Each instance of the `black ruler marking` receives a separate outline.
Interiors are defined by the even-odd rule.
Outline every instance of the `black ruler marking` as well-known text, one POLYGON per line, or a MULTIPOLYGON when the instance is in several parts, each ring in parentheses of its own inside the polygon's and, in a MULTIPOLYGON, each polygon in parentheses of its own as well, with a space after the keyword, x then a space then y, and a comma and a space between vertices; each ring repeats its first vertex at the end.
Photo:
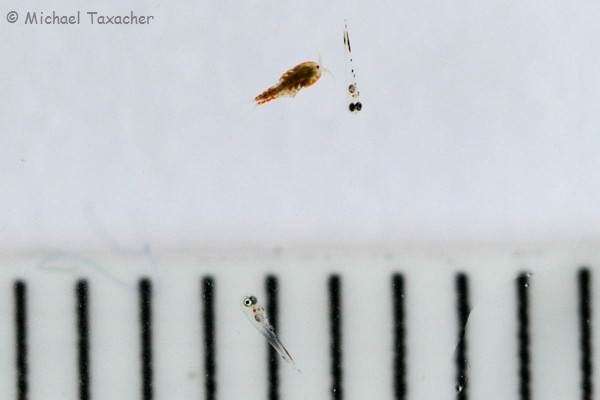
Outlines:
POLYGON ((212 277, 207 276, 202 279, 201 287, 202 285, 203 314, 202 314, 204 329, 204 347, 205 353, 204 357, 205 377, 205 396, 206 400, 216 400, 217 383, 216 381, 215 330, 214 295, 214 281, 212 277))
POLYGON ((151 330, 152 326, 151 304, 152 296, 152 285, 150 279, 144 278, 139 281, 140 313, 141 335, 141 347, 142 379, 142 400, 152 400, 153 396, 153 389, 152 350, 152 334, 151 330))
POLYGON ((76 285, 77 308, 76 312, 77 316, 78 348, 78 361, 79 383, 79 396, 81 400, 86 400, 90 399, 90 383, 89 364, 90 360, 89 355, 89 329, 88 306, 88 284, 86 280, 79 280, 76 285))
MULTIPOLYGON (((269 321, 277 333, 278 321, 278 298, 277 294, 278 290, 278 282, 276 277, 272 275, 268 275, 265 282, 267 298, 266 305, 268 311, 269 321)), ((268 352, 268 365, 269 387, 269 400, 279 400, 279 355, 275 349, 267 342, 268 352)))
POLYGON ((581 386, 582 400, 590 400, 593 398, 592 365, 592 346, 591 342, 592 328, 592 317, 591 282, 590 271, 586 268, 582 268, 578 274, 579 300, 580 336, 581 362, 581 371, 582 375, 581 386))
POLYGON ((341 325, 342 321, 341 308, 341 283, 339 275, 331 275, 328 283, 329 293, 330 318, 331 328, 331 364, 332 384, 331 389, 333 400, 340 400, 343 398, 342 381, 342 334, 341 325))
POLYGON ((406 369, 406 356, 405 333, 406 329, 405 322, 404 298, 405 294, 404 283, 404 277, 400 274, 393 274, 392 279, 394 334, 394 362, 393 369, 394 391, 394 398, 397 400, 404 400, 407 394, 406 369))
POLYGON ((468 370, 467 347, 466 327, 470 312, 468 278, 464 273, 459 273, 456 277, 457 310, 459 327, 458 332, 458 344, 455 355, 456 371, 456 388, 457 394, 456 398, 459 400, 468 400, 468 370))
POLYGON ((16 336, 16 357, 17 379, 17 396, 18 400, 26 400, 28 397, 28 374, 27 351, 27 317, 26 286, 25 281, 17 280, 14 285, 15 318, 16 336))
POLYGON ((521 273, 516 280, 517 286, 517 301, 518 323, 518 333, 519 377, 519 392, 521 400, 530 400, 531 396, 531 382, 530 359, 530 345, 528 297, 529 284, 529 273, 521 273))

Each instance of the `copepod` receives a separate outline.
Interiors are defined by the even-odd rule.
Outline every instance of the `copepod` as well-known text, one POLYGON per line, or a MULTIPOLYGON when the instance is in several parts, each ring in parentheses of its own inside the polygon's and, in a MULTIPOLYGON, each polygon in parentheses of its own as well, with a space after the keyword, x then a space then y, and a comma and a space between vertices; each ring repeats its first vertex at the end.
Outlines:
POLYGON ((323 67, 318 62, 308 61, 300 64, 290 69, 282 75, 277 83, 255 97, 256 104, 260 105, 283 96, 293 97, 303 88, 309 87, 318 81, 322 74, 323 67))

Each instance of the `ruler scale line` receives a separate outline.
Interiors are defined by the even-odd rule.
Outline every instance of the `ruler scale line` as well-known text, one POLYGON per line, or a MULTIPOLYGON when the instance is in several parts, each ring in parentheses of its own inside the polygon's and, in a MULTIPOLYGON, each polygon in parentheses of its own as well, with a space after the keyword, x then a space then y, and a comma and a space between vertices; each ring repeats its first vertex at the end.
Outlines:
MULTIPOLYGON (((265 280, 267 297, 266 308, 269 313, 269 321, 277 333, 278 330, 278 298, 277 294, 278 290, 278 282, 276 277, 272 275, 268 275, 265 280)), ((269 387, 269 400, 279 400, 279 355, 275 349, 267 342, 268 354, 268 365, 269 387)))
POLYGON ((205 276, 202 280, 202 292, 203 310, 202 315, 204 330, 204 344, 205 392, 205 396, 206 400, 215 400, 217 388, 216 378, 215 343, 215 325, 214 302, 214 288, 215 284, 213 278, 209 276, 205 276))
POLYGON ((457 394, 456 398, 459 400, 468 400, 468 374, 467 344, 466 327, 470 312, 468 278, 464 273, 459 273, 456 277, 457 310, 459 327, 458 332, 458 345, 456 351, 456 356, 455 360, 456 366, 456 386, 457 394))
POLYGON ((581 268, 578 274, 579 300, 580 334, 581 364, 581 370, 582 376, 581 380, 582 400, 590 400, 593 398, 592 365, 592 347, 591 343, 592 333, 592 310, 590 272, 587 268, 581 268))
POLYGON ((17 385, 17 396, 18 400, 24 400, 28 399, 28 380, 27 323, 27 301, 26 297, 27 293, 25 281, 17 280, 14 285, 15 316, 16 350, 17 385))
POLYGON ((151 280, 144 278, 139 281, 140 313, 141 335, 141 352, 142 374, 142 400, 152 400, 153 396, 153 390, 152 339, 152 318, 151 311, 152 289, 151 280))
POLYGON ((393 367, 394 393, 396 400, 404 400, 407 394, 406 369, 406 358, 405 335, 406 334, 404 300, 405 293, 404 284, 404 277, 400 274, 394 274, 392 277, 394 332, 394 363, 393 367))
POLYGON ((88 284, 86 280, 79 280, 76 285, 77 309, 78 354, 79 389, 79 396, 81 400, 86 400, 90 399, 89 349, 89 329, 88 306, 88 284))
MULTIPOLYGON (((444 315, 442 329, 431 334, 456 345, 452 358, 431 358, 444 363, 418 376, 418 386, 430 391, 442 390, 459 400, 468 400, 476 390, 491 393, 498 382, 503 383, 501 392, 521 400, 529 400, 543 392, 552 393, 554 386, 573 397, 588 400, 594 399, 594 382, 593 281, 594 263, 566 271, 572 284, 568 292, 571 323, 553 319, 551 335, 538 343, 535 334, 547 324, 545 318, 553 303, 542 301, 556 294, 553 284, 564 283, 563 271, 551 280, 536 281, 532 292, 533 277, 539 267, 534 263, 515 273, 505 269, 499 282, 511 273, 513 298, 490 301, 488 314, 474 322, 475 330, 469 330, 472 296, 482 291, 476 283, 478 274, 459 270, 444 275, 443 282, 435 291, 439 300, 446 299, 441 308, 415 308, 415 315, 444 315), (570 352, 560 366, 538 364, 536 360, 550 359, 560 338, 568 338, 560 352, 570 352), (512 376, 485 376, 485 371, 470 370, 470 364, 501 364, 512 376), (445 387, 436 388, 419 383, 441 375, 446 377, 445 387), (553 380, 560 373, 564 382, 553 380), (473 342, 481 352, 473 353, 473 342), (562 372, 566 364, 575 367, 562 372), (514 335, 508 342, 503 336, 514 335), (509 327, 507 332, 502 332, 502 327, 509 327), (479 331, 489 337, 479 337, 479 331)), ((90 276, 79 279, 71 274, 38 284, 31 278, 12 274, 7 277, 5 313, 8 320, 6 336, 7 372, 2 397, 28 400, 33 392, 45 396, 58 389, 47 382, 63 379, 77 399, 88 400, 99 391, 110 394, 119 388, 97 387, 98 383, 92 376, 92 362, 98 363, 92 352, 92 339, 110 329, 95 330, 91 296, 104 299, 105 288, 90 276), (65 351, 45 345, 51 341, 60 344, 64 336, 55 335, 54 327, 66 326, 72 338, 65 351), (65 361, 71 370, 47 370, 46 363, 68 356, 65 361), (55 323, 57 316, 63 319, 59 325, 55 323)), ((318 356, 327 373, 315 385, 329 392, 332 400, 343 400, 344 395, 344 362, 350 362, 352 376, 375 376, 376 381, 368 393, 383 389, 378 397, 392 397, 396 400, 407 400, 414 383, 410 378, 408 337, 412 331, 410 293, 405 288, 413 289, 410 271, 385 269, 382 281, 365 289, 370 296, 385 296, 375 311, 387 327, 380 338, 393 347, 380 357, 360 357, 365 348, 344 358, 343 339, 350 339, 359 345, 363 343, 364 325, 353 326, 346 334, 343 324, 343 302, 348 301, 346 309, 353 309, 354 295, 344 300, 342 284, 344 277, 354 284, 356 278, 348 273, 331 272, 329 259, 323 275, 321 271, 320 300, 328 309, 320 326, 326 332, 318 346, 328 346, 327 352, 318 356), (382 369, 376 375, 360 374, 375 365, 382 369)), ((143 400, 153 400, 155 394, 154 377, 169 387, 169 393, 185 377, 185 390, 204 392, 205 400, 216 400, 218 388, 216 358, 218 300, 215 296, 215 277, 224 281, 239 278, 204 269, 197 272, 191 294, 199 303, 193 312, 200 329, 195 338, 200 348, 195 357, 201 372, 200 376, 193 372, 193 362, 163 371, 163 375, 157 375, 154 351, 158 349, 152 325, 160 324, 156 310, 152 313, 156 282, 147 275, 138 275, 134 284, 139 292, 129 302, 138 321, 128 321, 134 335, 125 345, 134 349, 133 379, 127 379, 129 388, 143 400)), ((259 367, 266 368, 267 381, 250 382, 251 395, 268 396, 268 400, 278 400, 285 395, 286 374, 278 352, 267 344, 267 365, 259 356, 259 367)), ((287 292, 280 292, 286 274, 272 271, 257 276, 263 283, 265 305, 273 328, 280 334, 279 303, 285 308, 287 292)), ((119 307, 126 298, 104 306, 119 307)), ((220 371, 227 382, 232 371, 220 371)), ((368 389, 362 384, 358 389, 363 391, 368 389)), ((104 373, 104 362, 98 372, 104 373)), ((319 291, 314 285, 307 289, 319 291)), ((187 318, 184 312, 178 318, 187 318)))
POLYGON ((529 307, 528 292, 530 283, 528 273, 520 273, 516 281, 517 285, 518 342, 519 368, 519 394, 521 400, 530 400, 531 396, 531 382, 530 359, 530 343, 529 320, 529 307))
POLYGON ((328 283, 329 291, 329 295, 331 339, 331 364, 332 384, 331 389, 333 400, 342 400, 343 396, 342 381, 342 332, 341 325, 342 321, 341 308, 341 284, 339 275, 331 275, 328 283))

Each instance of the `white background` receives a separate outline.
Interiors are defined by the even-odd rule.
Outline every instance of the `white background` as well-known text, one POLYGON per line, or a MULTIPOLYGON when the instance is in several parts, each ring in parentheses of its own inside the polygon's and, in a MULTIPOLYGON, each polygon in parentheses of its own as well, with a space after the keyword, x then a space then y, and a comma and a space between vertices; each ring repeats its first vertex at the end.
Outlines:
POLYGON ((329 1, 250 1, 205 2, 4 2, 1 8, 0 119, 0 250, 10 253, 37 250, 101 250, 117 244, 123 248, 185 249, 411 245, 593 243, 600 239, 600 134, 599 4, 587 1, 486 1, 377 3, 329 1), (284 98, 254 109, 253 97, 277 81, 282 72, 303 61, 319 59, 332 73, 293 98, 284 98), (342 36, 344 20, 348 20, 363 111, 355 116, 346 111, 344 59, 342 36), (126 16, 130 13, 155 16, 150 25, 114 26, 89 25, 85 11, 126 16), (23 25, 27 10, 68 15, 82 11, 82 24, 73 26, 23 25), (4 16, 13 9, 21 15, 18 22, 10 25, 4 16))

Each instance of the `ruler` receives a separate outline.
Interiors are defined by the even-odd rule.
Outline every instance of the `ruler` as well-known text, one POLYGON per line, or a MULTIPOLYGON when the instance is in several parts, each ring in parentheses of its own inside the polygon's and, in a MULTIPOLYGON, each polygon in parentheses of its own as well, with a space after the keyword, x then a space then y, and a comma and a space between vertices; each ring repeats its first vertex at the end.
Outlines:
POLYGON ((600 250, 573 248, 531 250, 481 249, 428 249, 385 251, 323 251, 216 254, 91 254, 59 253, 3 258, 0 275, 0 399, 307 399, 592 399, 597 375, 593 367, 597 359, 598 334, 593 330, 598 310, 596 292, 600 263, 600 250), (295 360, 301 373, 284 362, 247 320, 240 309, 240 299, 250 292, 264 305, 277 334, 295 360))

